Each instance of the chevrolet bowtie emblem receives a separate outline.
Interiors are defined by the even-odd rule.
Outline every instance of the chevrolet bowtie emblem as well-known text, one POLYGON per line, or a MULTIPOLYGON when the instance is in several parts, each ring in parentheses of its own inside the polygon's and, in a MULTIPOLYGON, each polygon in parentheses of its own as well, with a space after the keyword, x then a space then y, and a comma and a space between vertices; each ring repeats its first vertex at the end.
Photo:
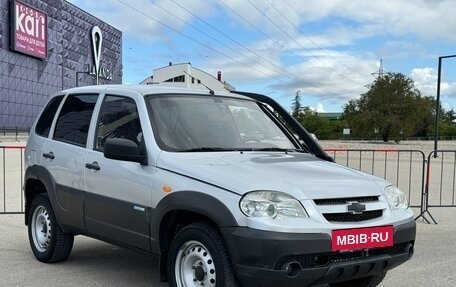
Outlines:
POLYGON ((347 211, 352 213, 353 214, 362 214, 362 212, 366 210, 366 206, 365 204, 361 204, 357 202, 349 202, 348 206, 347 207, 347 211))

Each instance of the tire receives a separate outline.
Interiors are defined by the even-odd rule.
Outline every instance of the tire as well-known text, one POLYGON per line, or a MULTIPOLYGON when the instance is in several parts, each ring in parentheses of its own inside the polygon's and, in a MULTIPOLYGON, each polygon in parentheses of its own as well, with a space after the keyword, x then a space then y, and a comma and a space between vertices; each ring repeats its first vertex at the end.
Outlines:
POLYGON ((73 246, 74 236, 63 232, 60 227, 55 217, 49 198, 47 194, 39 194, 33 199, 28 217, 28 230, 29 240, 33 253, 38 260, 42 262, 49 263, 60 262, 68 258, 71 252, 73 246))
POLYGON ((383 280, 386 275, 387 272, 384 272, 378 275, 360 278, 348 281, 337 283, 330 284, 331 287, 374 287, 379 285, 383 280))
POLYGON ((225 242, 219 232, 209 225, 205 223, 194 223, 185 227, 176 235, 171 244, 168 255, 168 277, 169 285, 173 287, 193 287, 197 286, 212 287, 235 287, 240 286, 234 272, 225 242))

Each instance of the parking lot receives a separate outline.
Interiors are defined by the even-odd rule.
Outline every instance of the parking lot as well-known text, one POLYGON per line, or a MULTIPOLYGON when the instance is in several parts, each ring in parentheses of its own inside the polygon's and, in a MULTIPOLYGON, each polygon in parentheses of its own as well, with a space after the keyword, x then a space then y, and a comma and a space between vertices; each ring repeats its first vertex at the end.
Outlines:
MULTIPOLYGON (((64 262, 56 264, 44 264, 37 261, 34 257, 29 246, 27 235, 27 229, 24 223, 23 215, 13 215, 1 214, 0 219, 0 273, 0 286, 159 286, 169 286, 158 279, 158 258, 149 257, 99 241, 81 236, 76 236, 73 251, 68 259, 64 262)), ((438 225, 425 223, 420 219, 417 223, 417 236, 414 257, 408 262, 390 272, 380 286, 416 286, 456 286, 456 240, 454 240, 456 232, 456 208, 430 208, 431 213, 437 221, 438 225)), ((13 151, 13 154, 7 154, 5 160, 8 164, 6 178, 10 181, 0 184, 6 188, 6 202, 0 197, 0 205, 7 211, 13 211, 18 210, 17 206, 21 206, 20 189, 21 184, 20 165, 20 151, 13 151)), ((418 169, 413 171, 413 176, 420 175, 418 169)), ((414 209, 415 214, 419 215, 419 209, 414 209)), ((445 177, 444 182, 453 182, 445 177)), ((412 188, 418 192, 414 195, 419 195, 419 189, 412 188)), ((431 192, 431 201, 435 195, 431 192)), ((401 176, 408 173, 401 172, 401 176)))
MULTIPOLYGON (((157 259, 153 257, 149 257, 108 244, 81 236, 76 237, 73 251, 66 262, 55 264, 46 264, 38 262, 34 257, 29 246, 26 227, 23 223, 23 215, 0 215, 0 276, 0 286, 169 286, 165 283, 159 283, 157 259)), ((456 243, 454 235, 456 231, 456 209, 450 208, 436 208, 429 210, 440 224, 432 225, 423 223, 420 219, 417 223, 417 238, 414 257, 408 262, 390 272, 381 286, 415 287, 422 286, 430 286, 451 287, 456 286, 456 243)))

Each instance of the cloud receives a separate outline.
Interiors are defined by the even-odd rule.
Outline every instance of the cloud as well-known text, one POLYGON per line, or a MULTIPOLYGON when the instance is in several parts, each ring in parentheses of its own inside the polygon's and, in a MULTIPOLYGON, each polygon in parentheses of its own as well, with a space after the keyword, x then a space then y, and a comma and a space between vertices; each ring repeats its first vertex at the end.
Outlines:
MULTIPOLYGON (((168 0, 133 0, 109 1, 109 5, 104 1, 80 0, 68 0, 73 4, 87 11, 92 11, 95 16, 119 29, 125 34, 138 40, 148 41, 150 40, 164 42, 169 41, 171 35, 175 36, 176 31, 181 31, 188 25, 184 22, 190 22, 194 17, 173 2, 168 0)), ((209 5, 203 0, 185 0, 187 1, 178 0, 177 3, 182 2, 181 6, 190 7, 192 10, 197 11, 200 16, 204 17, 212 12, 213 6, 209 5)))
POLYGON ((454 109, 454 106, 449 103, 448 103, 444 102, 446 103, 441 103, 442 107, 445 111, 451 111, 449 110, 454 109))
POLYGON ((313 109, 318 113, 324 113, 326 112, 324 108, 322 103, 318 103, 316 108, 311 108, 313 109))
POLYGON ((404 59, 411 58, 415 59, 417 57, 421 58, 425 58, 429 57, 424 46, 420 43, 412 41, 398 41, 394 40, 392 41, 387 41, 384 45, 380 47, 378 51, 380 55, 384 55, 388 57, 388 60, 400 60, 404 59))
POLYGON ((412 69, 410 76, 412 80, 414 80, 416 88, 418 88, 424 96, 435 96, 436 93, 437 73, 434 69, 429 67, 424 67, 426 68, 418 68, 412 69))
POLYGON ((443 97, 447 97, 456 98, 456 82, 442 82, 441 85, 441 96, 443 97))
MULTIPOLYGON (((415 82, 416 87, 419 89, 424 96, 436 96, 437 86, 437 71, 429 67, 419 68, 412 69, 410 76, 415 82)), ((456 82, 450 82, 443 80, 441 82, 441 87, 440 93, 442 98, 448 97, 452 98, 456 98, 456 82)))
MULTIPOLYGON (((170 33, 169 29, 158 23, 154 19, 170 26, 179 31, 183 30, 186 25, 176 17, 188 22, 192 22, 196 19, 178 5, 185 7, 200 17, 207 18, 222 14, 229 15, 232 25, 253 30, 251 26, 239 18, 238 15, 251 23, 259 30, 275 39, 290 41, 288 36, 297 37, 303 36, 295 27, 304 27, 323 20, 329 20, 334 24, 327 27, 328 38, 337 43, 342 41, 341 37, 349 37, 345 41, 349 44, 354 38, 371 37, 381 32, 400 36, 413 34, 426 39, 444 39, 452 42, 456 42, 456 34, 453 29, 456 25, 456 17, 453 17, 454 5, 454 0, 442 0, 438 1, 420 0, 415 1, 403 0, 392 0, 376 1, 354 0, 349 1, 343 0, 307 1, 304 6, 301 0, 222 0, 218 1, 212 0, 122 0, 123 4, 119 1, 109 1, 109 5, 104 1, 80 0, 69 0, 73 4, 93 13, 98 17, 112 24, 123 32, 141 39, 163 40, 170 33), (351 31, 355 33, 344 33, 351 31)), ((319 45, 325 46, 329 42, 312 32, 307 35, 319 45)), ((297 40, 305 44, 307 39, 297 40)))
POLYGON ((378 69, 378 59, 364 60, 365 55, 347 53, 334 50, 327 50, 323 52, 317 49, 312 50, 313 56, 309 55, 306 51, 300 53, 303 58, 295 63, 288 64, 279 58, 281 54, 279 49, 269 48, 269 42, 262 41, 249 45, 261 58, 253 54, 235 55, 235 61, 222 57, 215 57, 206 63, 204 69, 214 76, 218 69, 222 71, 224 79, 235 86, 251 84, 255 82, 261 83, 271 90, 275 90, 278 94, 293 95, 297 90, 301 90, 303 96, 311 96, 344 104, 347 100, 358 96, 366 91, 366 85, 371 83, 374 79, 371 73, 378 69))
POLYGON ((227 58, 220 55, 213 55, 208 61, 204 63, 205 68, 209 73, 214 74, 219 70, 221 70, 225 78, 231 81, 240 82, 242 83, 268 79, 274 80, 276 78, 284 78, 282 69, 284 69, 279 59, 279 53, 273 49, 256 49, 256 55, 244 50, 242 54, 234 54, 233 52, 225 50, 221 50, 225 54, 230 54, 231 58, 227 58))
POLYGON ((274 88, 286 91, 291 94, 292 91, 301 90, 303 95, 308 95, 323 99, 330 99, 337 102, 344 102, 350 99, 358 96, 366 91, 366 85, 371 83, 373 80, 371 73, 377 69, 377 60, 365 60, 349 54, 343 55, 344 62, 339 62, 330 57, 321 56, 319 60, 313 59, 288 67, 293 74, 301 76, 286 83, 281 83, 273 84, 274 88))
POLYGON ((302 18, 311 21, 315 21, 331 17, 340 17, 352 21, 356 21, 359 25, 372 24, 380 24, 386 32, 396 35, 402 35, 413 34, 428 39, 432 39, 439 38, 454 42, 456 38, 453 27, 456 27, 456 19, 453 15, 454 7, 454 0, 442 0, 438 1, 422 0, 413 1, 405 0, 393 0, 375 1, 353 0, 349 1, 341 0, 315 1, 309 1, 303 6, 301 0, 287 0, 294 9, 293 10, 300 14, 302 18))
MULTIPOLYGON (((429 44, 435 39, 450 43, 456 42, 456 35, 453 31, 456 24, 456 18, 452 15, 454 0, 427 1, 391 0, 376 1, 350 0, 307 1, 304 5, 301 0, 131 0, 108 1, 69 0, 74 4, 120 29, 135 52, 124 57, 125 71, 135 64, 132 73, 164 66, 168 61, 179 62, 191 61, 194 66, 214 75, 220 70, 223 74, 223 78, 235 86, 251 86, 255 84, 264 86, 278 96, 291 97, 297 90, 301 90, 303 96, 313 97, 326 105, 330 102, 339 104, 356 97, 367 90, 366 86, 374 81, 371 73, 378 70, 378 54, 387 55, 388 60, 394 59, 401 60, 415 56, 421 59, 428 57, 429 44), (178 5, 184 7, 203 19, 213 24, 247 48, 241 47, 204 24, 178 5), (188 22, 199 27, 223 43, 218 43, 189 27, 188 22), (158 21, 170 26, 174 31, 162 25, 158 21)), ((416 64, 412 63, 401 71, 411 71, 411 76, 424 95, 435 95, 436 72, 431 68, 415 68, 416 64)), ((442 81, 442 96, 456 98, 456 84, 442 81)))

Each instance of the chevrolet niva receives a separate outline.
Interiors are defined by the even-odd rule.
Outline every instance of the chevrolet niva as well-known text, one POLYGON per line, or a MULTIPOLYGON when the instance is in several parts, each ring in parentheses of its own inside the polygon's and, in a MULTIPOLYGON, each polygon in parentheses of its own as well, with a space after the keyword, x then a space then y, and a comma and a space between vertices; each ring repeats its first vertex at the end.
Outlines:
POLYGON ((70 255, 75 235, 85 235, 128 248, 158 256, 160 279, 174 286, 309 286, 323 284, 334 286, 377 286, 389 271, 413 256, 416 226, 405 195, 396 187, 384 180, 334 163, 310 134, 291 117, 288 112, 273 100, 263 95, 239 92, 220 92, 156 85, 104 85, 69 89, 52 95, 33 127, 26 148, 25 199, 25 219, 32 251, 38 260, 47 263, 63 261, 70 255))

